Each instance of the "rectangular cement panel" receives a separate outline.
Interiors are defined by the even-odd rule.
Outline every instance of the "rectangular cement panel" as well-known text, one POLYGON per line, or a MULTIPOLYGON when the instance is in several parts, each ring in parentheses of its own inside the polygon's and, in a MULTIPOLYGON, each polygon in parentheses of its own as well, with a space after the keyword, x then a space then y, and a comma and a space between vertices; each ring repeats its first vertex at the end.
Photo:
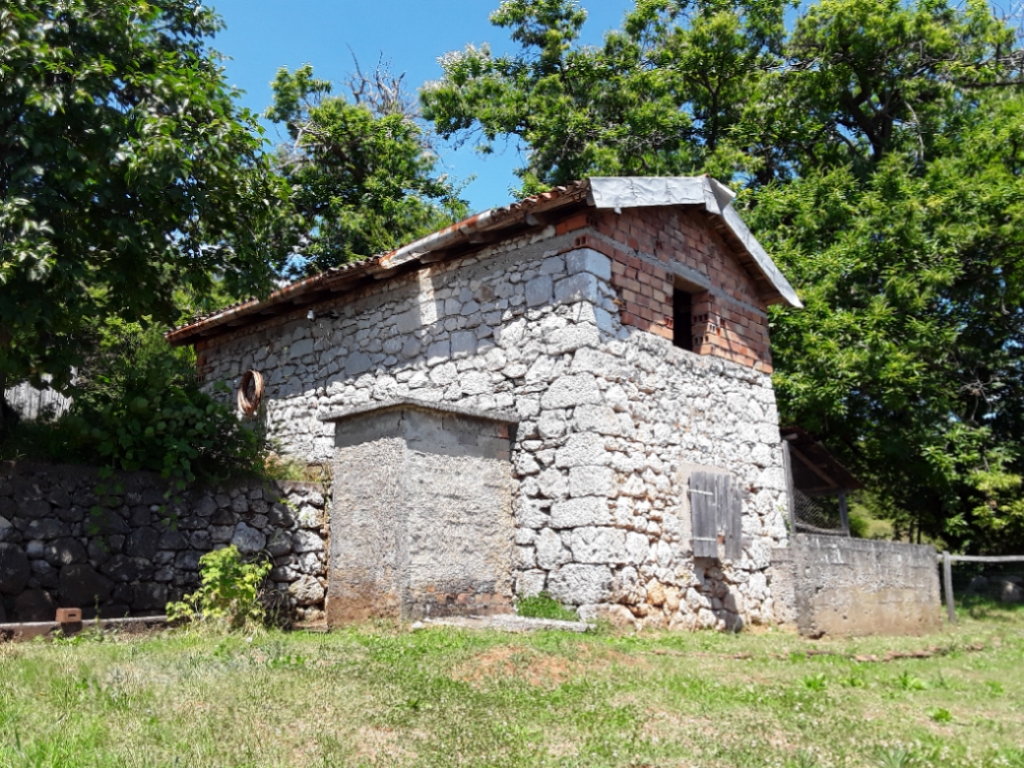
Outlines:
POLYGON ((400 532, 404 527, 405 510, 402 504, 402 464, 405 448, 404 439, 397 437, 384 437, 338 451, 334 462, 331 513, 331 545, 327 607, 328 622, 332 624, 363 619, 380 615, 398 615, 401 603, 401 581, 399 576, 404 570, 407 557, 400 532))
POLYGON ((410 452, 406 465, 410 481, 406 487, 406 500, 410 512, 408 522, 408 580, 404 600, 405 612, 411 615, 435 615, 459 612, 461 595, 511 595, 510 571, 512 532, 509 486, 511 477, 509 463, 476 457, 459 458, 443 453, 410 452))
POLYGON ((339 424, 334 466, 334 494, 331 517, 331 562, 327 620, 333 624, 373 617, 413 618, 464 613, 491 613, 511 610, 513 525, 511 502, 512 483, 507 425, 484 420, 410 407, 378 414, 370 412, 339 424))

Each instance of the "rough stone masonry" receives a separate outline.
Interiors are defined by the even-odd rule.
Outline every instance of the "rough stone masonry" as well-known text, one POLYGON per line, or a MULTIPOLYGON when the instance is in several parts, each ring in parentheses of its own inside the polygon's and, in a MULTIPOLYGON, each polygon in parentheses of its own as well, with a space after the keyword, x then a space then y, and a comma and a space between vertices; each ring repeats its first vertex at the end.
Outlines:
MULTIPOLYGON (((770 571, 770 550, 785 542, 785 485, 767 339, 766 303, 772 299, 742 242, 722 229, 710 206, 666 205, 610 210, 588 207, 585 185, 525 202, 508 228, 486 246, 469 242, 429 260, 429 243, 421 244, 418 262, 384 272, 381 260, 337 272, 281 292, 282 299, 242 306, 171 333, 172 342, 196 344, 206 382, 237 382, 251 368, 265 376, 266 390, 260 415, 284 454, 328 464, 336 449, 332 412, 400 400, 451 405, 482 412, 512 412, 518 420, 509 437, 513 518, 506 598, 547 591, 588 618, 600 613, 645 626, 732 628, 777 618, 770 571), (728 473, 742 492, 742 555, 737 559, 693 557, 688 478, 695 469, 728 473), (674 345, 673 293, 681 284, 692 292, 692 352, 674 345), (304 305, 300 291, 318 289, 304 305), (551 207, 562 198, 569 200, 564 210, 551 207)), ((345 476, 334 477, 334 489, 344 488, 345 476)))
POLYGON ((101 618, 162 614, 168 601, 177 600, 199 585, 199 557, 210 550, 233 544, 247 557, 268 556, 275 565, 269 577, 275 605, 284 609, 284 618, 315 622, 324 619, 327 533, 324 486, 316 483, 246 481, 219 488, 196 488, 168 499, 167 484, 153 473, 137 472, 102 480, 95 469, 7 462, 0 464, 0 621, 53 621, 57 607, 81 607, 86 618, 93 617, 98 607, 101 618))

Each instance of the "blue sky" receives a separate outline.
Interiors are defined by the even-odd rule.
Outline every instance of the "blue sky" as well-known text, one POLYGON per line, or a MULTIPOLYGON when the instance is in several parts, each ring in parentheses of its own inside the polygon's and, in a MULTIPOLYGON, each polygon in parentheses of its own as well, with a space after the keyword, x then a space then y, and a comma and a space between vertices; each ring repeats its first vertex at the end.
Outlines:
MULTIPOLYGON (((460 49, 469 43, 490 43, 496 53, 513 49, 506 31, 489 25, 488 16, 500 0, 375 0, 365 3, 351 0, 209 0, 226 22, 226 29, 214 40, 214 46, 231 59, 226 64, 228 81, 246 92, 242 103, 260 113, 271 103, 270 82, 279 67, 293 68, 311 62, 317 76, 341 82, 353 68, 353 51, 364 69, 372 69, 381 55, 391 60, 394 73, 406 72, 406 82, 412 90, 442 74, 436 58, 449 51, 460 49)), ((502 205, 511 199, 507 189, 517 182, 511 170, 521 163, 515 147, 511 146, 485 158, 468 149, 441 148, 445 171, 460 179, 477 176, 464 193, 475 211, 502 205)), ((619 26, 626 9, 633 4, 628 0, 595 0, 583 3, 589 14, 583 42, 599 44, 605 30, 619 26)), ((277 139, 273 126, 268 132, 269 139, 277 139)))

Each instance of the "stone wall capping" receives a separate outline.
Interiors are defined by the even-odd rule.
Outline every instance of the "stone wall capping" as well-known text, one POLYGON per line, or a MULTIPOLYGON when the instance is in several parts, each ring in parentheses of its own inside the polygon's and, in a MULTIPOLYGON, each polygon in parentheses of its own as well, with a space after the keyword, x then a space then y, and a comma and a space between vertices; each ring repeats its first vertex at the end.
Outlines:
POLYGON ((410 408, 422 411, 444 413, 463 417, 507 424, 518 424, 520 419, 517 413, 511 410, 474 408, 452 403, 430 401, 408 397, 379 401, 375 401, 352 406, 327 410, 318 415, 320 421, 337 423, 368 414, 378 414, 393 410, 410 408))

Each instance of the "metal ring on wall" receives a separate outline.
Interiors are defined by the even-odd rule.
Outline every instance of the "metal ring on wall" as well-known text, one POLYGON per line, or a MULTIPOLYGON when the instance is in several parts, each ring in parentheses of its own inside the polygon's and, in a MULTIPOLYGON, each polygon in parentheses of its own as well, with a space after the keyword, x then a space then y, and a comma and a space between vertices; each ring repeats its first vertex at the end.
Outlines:
POLYGON ((242 375, 237 394, 237 401, 238 407, 246 417, 250 417, 254 415, 262 402, 264 391, 264 378, 260 372, 253 370, 248 370, 242 375), (251 387, 253 396, 248 395, 251 387))

